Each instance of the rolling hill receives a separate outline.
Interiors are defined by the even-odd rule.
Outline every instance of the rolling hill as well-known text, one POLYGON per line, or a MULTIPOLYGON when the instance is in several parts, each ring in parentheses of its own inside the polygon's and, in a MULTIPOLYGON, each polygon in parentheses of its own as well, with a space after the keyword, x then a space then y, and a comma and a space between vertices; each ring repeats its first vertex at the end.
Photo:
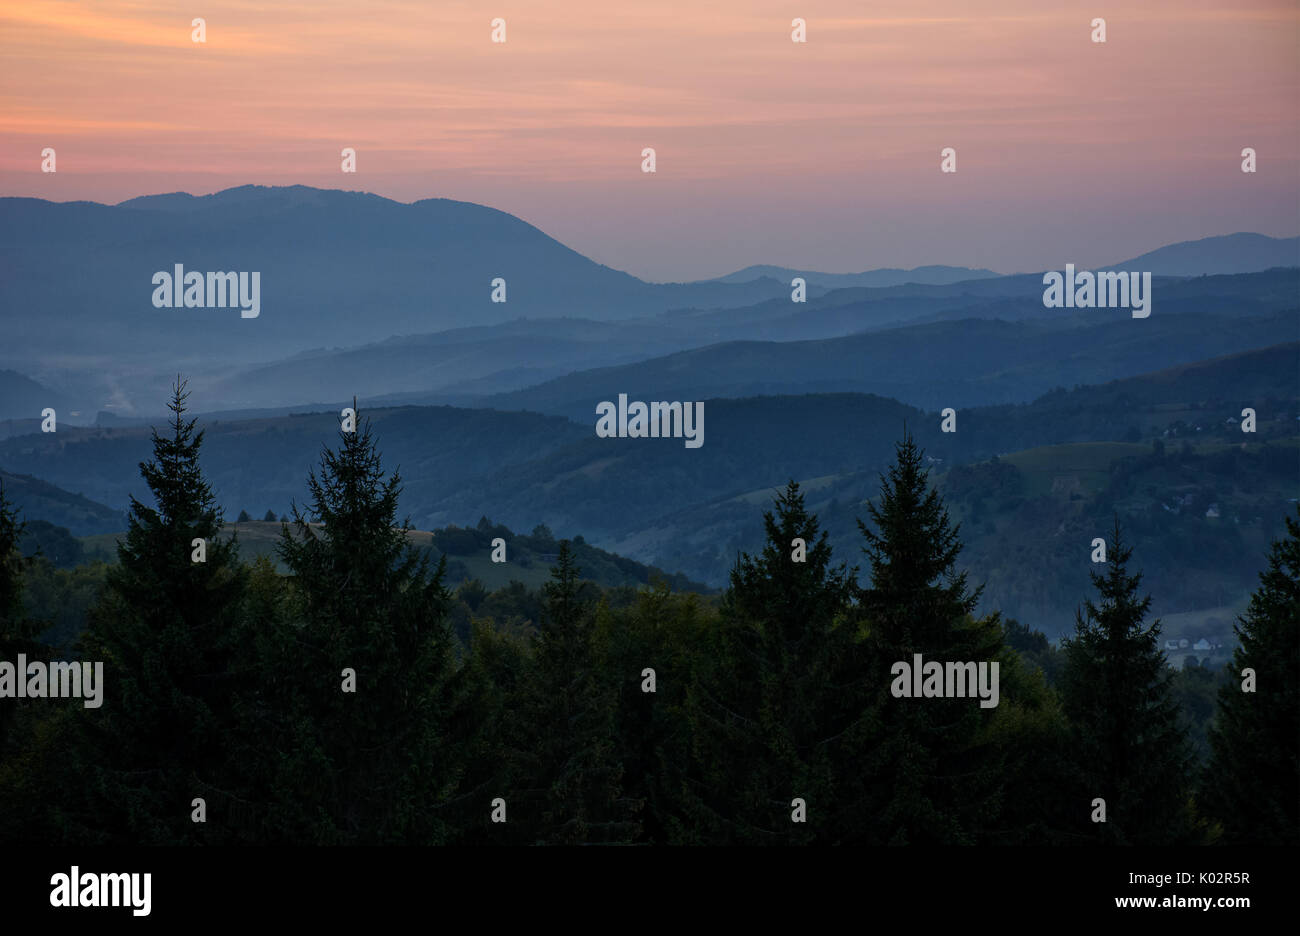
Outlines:
POLYGON ((1172 244, 1113 265, 1106 269, 1143 270, 1158 275, 1195 277, 1210 274, 1252 273, 1276 267, 1300 267, 1300 237, 1275 238, 1255 233, 1241 232, 1172 244))
MULTIPOLYGON (((857 562, 857 519, 906 428, 916 436, 965 531, 968 567, 991 582, 986 601, 1054 633, 1066 625, 1087 582, 1079 551, 1119 512, 1130 526, 1161 614, 1232 605, 1251 586, 1258 552, 1300 489, 1297 419, 1300 415, 1300 341, 1092 386, 1055 390, 1030 403, 959 409, 955 432, 942 432, 939 414, 876 395, 841 393, 706 399, 705 445, 688 450, 679 439, 597 439, 591 416, 581 425, 552 414, 444 407, 401 407, 368 409, 386 469, 399 468, 405 483, 398 510, 422 530, 471 525, 484 515, 515 530, 544 524, 560 536, 582 535, 596 547, 716 586, 722 583, 738 551, 753 549, 761 539, 761 511, 775 490, 791 477, 805 484, 841 559, 857 562), (1235 421, 1246 405, 1257 410, 1257 433, 1246 436, 1235 421)), ((301 500, 321 445, 336 438, 337 414, 326 412, 259 419, 205 420, 203 467, 229 517, 246 508, 254 517, 301 500)), ((135 465, 150 452, 146 427, 67 429, 0 441, 0 464, 117 506, 144 490, 135 465)))
POLYGON ((1134 320, 1123 310, 1096 310, 1094 323, 1066 329, 1052 322, 970 319, 914 325, 815 341, 773 342, 728 342, 620 366, 580 372, 521 390, 486 397, 483 404, 502 409, 524 409, 585 419, 593 415, 596 403, 626 391, 632 399, 674 400, 826 392, 861 392, 887 396, 922 408, 967 407, 1029 401, 1055 387, 1105 382, 1233 351, 1264 347, 1300 338, 1300 314, 1294 311, 1235 319, 1190 312, 1134 320))
MULTIPOLYGON (((39 420, 41 412, 46 408, 54 408, 57 412, 66 412, 68 408, 67 398, 60 393, 24 375, 12 370, 0 370, 0 420, 7 422, 13 420, 39 420)), ((0 422, 0 438, 18 429, 0 422)))
POLYGON ((66 528, 75 535, 82 536, 105 533, 122 529, 124 522, 124 512, 62 489, 53 484, 30 475, 14 474, 0 469, 0 485, 5 497, 15 508, 21 520, 42 520, 66 528))

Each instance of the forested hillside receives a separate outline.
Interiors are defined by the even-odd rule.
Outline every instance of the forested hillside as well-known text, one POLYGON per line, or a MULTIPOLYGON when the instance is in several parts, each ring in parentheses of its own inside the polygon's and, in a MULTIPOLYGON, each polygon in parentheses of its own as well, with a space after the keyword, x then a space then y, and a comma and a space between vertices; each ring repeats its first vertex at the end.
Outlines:
MULTIPOLYGON (((0 734, 0 830, 9 843, 343 843, 1090 844, 1300 843, 1297 804, 1284 781, 1295 769, 1293 745, 1241 745, 1240 738, 1295 738, 1300 566, 1300 510, 1288 508, 1279 537, 1252 556, 1259 574, 1230 671, 1169 670, 1142 565, 1127 532, 1135 511, 1118 501, 1099 542, 1081 544, 1072 563, 1086 575, 1073 628, 1062 645, 980 603, 982 586, 959 568, 964 536, 950 508, 983 491, 1013 497, 1041 483, 1029 456, 954 469, 937 488, 924 450, 904 432, 866 508, 854 518, 857 551, 834 548, 822 525, 842 514, 813 511, 795 480, 753 509, 763 540, 737 557, 720 597, 655 582, 599 587, 579 563, 619 567, 618 560, 540 528, 513 543, 553 560, 541 588, 449 582, 447 555, 473 555, 509 532, 484 518, 475 528, 438 531, 427 550, 404 531, 397 511, 403 480, 384 466, 372 425, 363 422, 323 450, 271 556, 246 556, 226 525, 201 460, 205 440, 176 388, 171 425, 156 432, 116 562, 89 566, 88 624, 70 652, 107 664, 96 692, 114 705, 45 705, 29 697, 5 708, 0 734), (981 677, 954 694, 900 672, 923 659, 966 661, 981 677), (1241 705, 1239 674, 1259 670, 1261 704, 1241 705)), ((62 651, 42 643, 34 559, 22 555, 22 522, 0 496, 0 657, 54 658, 62 651)), ((1154 471, 1207 470, 1196 453, 1178 460, 1153 450, 1154 471)), ((1267 476, 1268 456, 1254 452, 1243 472, 1267 476)), ((1141 458, 1121 470, 1140 477, 1141 458)))

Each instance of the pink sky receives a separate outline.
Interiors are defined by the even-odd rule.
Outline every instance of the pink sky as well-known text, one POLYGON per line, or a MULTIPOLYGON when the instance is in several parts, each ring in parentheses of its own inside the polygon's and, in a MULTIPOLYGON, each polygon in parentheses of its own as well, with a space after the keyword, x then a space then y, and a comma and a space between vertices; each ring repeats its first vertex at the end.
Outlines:
POLYGON ((798 0, 491 2, 150 2, 1 0, 0 16, 0 194, 114 202, 139 195, 180 190, 203 194, 248 182, 362 189, 402 200, 445 196, 487 204, 518 215, 598 261, 656 281, 718 275, 754 262, 836 271, 945 262, 1009 271, 1110 263, 1170 242, 1244 230, 1290 236, 1300 231, 1300 19, 1297 3, 1256 0, 1084 2, 1047 0, 834 2, 798 0), (939 173, 940 149, 958 150, 958 173, 939 173), (343 146, 359 151, 356 175, 339 171, 343 146), (1240 172, 1240 150, 1257 149, 1259 172, 1240 172), (639 171, 644 146, 658 150, 658 173, 639 171), (58 173, 40 172, 40 150, 57 149, 58 173), (490 42, 490 20, 507 19, 507 43, 490 42), (790 42, 792 18, 807 20, 808 43, 790 42), (1107 43, 1089 40, 1094 16, 1107 19, 1107 43), (190 20, 206 18, 207 43, 192 43, 190 20))

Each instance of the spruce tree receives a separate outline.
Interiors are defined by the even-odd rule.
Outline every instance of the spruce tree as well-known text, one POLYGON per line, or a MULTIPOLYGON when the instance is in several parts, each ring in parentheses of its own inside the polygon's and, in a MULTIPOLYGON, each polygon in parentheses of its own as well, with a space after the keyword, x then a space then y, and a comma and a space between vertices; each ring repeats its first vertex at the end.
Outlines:
POLYGON ((602 666, 602 653, 595 640, 595 609, 586 594, 568 539, 561 543, 551 579, 544 587, 544 608, 533 646, 532 669, 525 693, 524 721, 528 737, 516 739, 527 746, 517 750, 521 765, 518 777, 523 784, 520 817, 530 829, 533 841, 560 844, 605 843, 634 841, 639 831, 636 819, 637 804, 622 796, 622 766, 618 759, 615 735, 615 693, 602 666))
POLYGON ((207 797, 224 783, 241 637, 238 624, 245 578, 234 539, 221 540, 222 513, 198 463, 204 434, 186 414, 187 382, 178 377, 168 406, 173 414, 167 434, 152 433, 153 459, 139 467, 154 499, 153 507, 131 497, 126 537, 118 543, 118 563, 110 568, 100 601, 91 611, 82 649, 89 659, 104 661, 104 700, 100 709, 81 720, 87 745, 84 755, 93 795, 86 823, 113 840, 158 843, 211 841, 203 825, 191 822, 190 805, 194 797, 207 797))
POLYGON ((291 573, 292 618, 274 653, 280 686, 267 687, 285 701, 276 732, 287 749, 271 781, 278 821, 287 837, 327 843, 436 844, 447 834, 438 809, 456 788, 459 766, 448 740, 448 725, 456 709, 452 640, 445 618, 450 597, 443 585, 445 558, 432 568, 428 551, 414 550, 396 519, 401 486, 398 472, 387 479, 367 421, 355 431, 342 432, 338 450, 323 449, 319 474, 313 469, 307 482, 311 501, 308 512, 293 504, 293 528, 284 528, 278 552, 291 573))
POLYGON ((994 662, 1003 652, 998 616, 978 619, 973 616, 981 589, 969 589, 966 574, 955 569, 962 542, 923 464, 923 454, 909 433, 896 445, 896 461, 881 478, 879 501, 866 507, 873 526, 858 520, 871 575, 870 585, 859 590, 857 601, 866 632, 870 701, 850 736, 862 753, 855 770, 844 770, 849 811, 841 821, 847 840, 883 844, 975 844, 997 819, 1001 789, 999 751, 989 743, 985 730, 993 715, 973 698, 894 698, 891 691, 894 663, 913 665, 915 653, 926 662, 994 662))
POLYGON ((524 787, 518 754, 532 743, 534 728, 525 715, 529 647, 525 638, 498 628, 492 618, 472 618, 468 648, 458 676, 460 711, 455 727, 463 769, 458 793, 439 810, 449 827, 449 844, 520 845, 535 841, 534 812, 524 807, 517 792, 524 787), (491 821, 491 802, 499 796, 507 800, 508 822, 499 823, 491 821))
POLYGON ((858 527, 866 542, 863 551, 868 559, 872 584, 860 593, 863 612, 870 622, 873 646, 890 656, 931 646, 947 649, 954 623, 975 610, 982 588, 969 590, 966 572, 955 573, 955 564, 961 550, 960 527, 953 524, 937 490, 929 487, 928 472, 922 465, 923 453, 909 433, 896 447, 896 461, 881 478, 879 504, 869 502, 866 510, 875 530, 859 519, 858 527))
POLYGON ((1300 521, 1287 516, 1286 536, 1272 543, 1266 569, 1260 573, 1260 587, 1253 593, 1247 610, 1234 628, 1239 640, 1230 671, 1230 679, 1220 690, 1217 718, 1210 732, 1211 757, 1204 779, 1203 805, 1207 813, 1221 824, 1221 840, 1228 844, 1300 845, 1300 754, 1300 697, 1297 690, 1300 665, 1300 521), (1253 681, 1245 670, 1253 670, 1253 681))
POLYGON ((617 675, 618 697, 616 735, 623 768, 623 795, 644 804, 639 814, 641 830, 640 843, 685 843, 699 841, 684 802, 684 780, 695 768, 691 755, 691 724, 686 707, 691 681, 692 661, 711 648, 706 636, 718 632, 716 604, 694 593, 672 594, 666 581, 660 577, 647 588, 638 589, 630 604, 602 602, 597 611, 598 639, 607 649, 605 671, 617 675))
POLYGON ((1065 660, 1060 679, 1063 708, 1070 724, 1076 786, 1071 795, 1081 839, 1103 844, 1162 845, 1188 842, 1193 833, 1189 805, 1188 773, 1193 757, 1171 689, 1173 673, 1159 647, 1160 621, 1146 623, 1151 597, 1139 597, 1140 573, 1128 573, 1132 549, 1125 545, 1117 516, 1104 573, 1090 572, 1100 602, 1086 599, 1077 614, 1075 634, 1065 645, 1065 660), (1106 822, 1094 822, 1094 799, 1105 800, 1106 822))
POLYGON ((851 573, 842 565, 833 568, 830 544, 815 515, 808 513, 799 485, 791 480, 763 516, 766 541, 758 555, 741 554, 730 575, 730 586, 723 596, 717 646, 701 656, 691 694, 696 766, 690 785, 699 829, 706 840, 754 844, 800 843, 832 840, 835 786, 832 767, 840 738, 852 712, 851 688, 843 678, 855 648, 843 617, 850 598, 851 573), (794 799, 803 799, 806 821, 792 821, 794 799))

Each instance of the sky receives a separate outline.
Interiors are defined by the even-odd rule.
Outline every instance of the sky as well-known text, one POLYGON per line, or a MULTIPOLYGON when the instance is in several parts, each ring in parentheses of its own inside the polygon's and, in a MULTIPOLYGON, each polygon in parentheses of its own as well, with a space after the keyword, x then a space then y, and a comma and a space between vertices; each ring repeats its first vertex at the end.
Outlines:
POLYGON ((1286 237, 1300 233, 1300 3, 1268 0, 882 0, 750 0, 499 2, 313 0, 309 3, 0 0, 0 194, 106 202, 177 190, 204 194, 247 183, 365 190, 403 201, 439 196, 481 203, 515 214, 598 262, 659 282, 711 277, 759 262, 839 273, 943 263, 1009 272, 1105 265, 1174 242, 1245 230, 1286 237), (356 148, 357 173, 341 173, 341 148, 356 148), (42 148, 56 148, 57 173, 41 172, 42 148), (1257 150, 1258 172, 1241 172, 1243 147, 1257 150), (957 150, 957 172, 939 171, 944 147, 957 150), (806 43, 791 42, 793 18, 806 20, 806 43), (644 147, 656 150, 656 173, 641 172, 644 147), (191 41, 195 15, 206 20, 206 43, 191 41), (506 42, 490 41, 495 17, 506 20, 506 42), (1106 43, 1091 41, 1097 17, 1106 19, 1106 43))

